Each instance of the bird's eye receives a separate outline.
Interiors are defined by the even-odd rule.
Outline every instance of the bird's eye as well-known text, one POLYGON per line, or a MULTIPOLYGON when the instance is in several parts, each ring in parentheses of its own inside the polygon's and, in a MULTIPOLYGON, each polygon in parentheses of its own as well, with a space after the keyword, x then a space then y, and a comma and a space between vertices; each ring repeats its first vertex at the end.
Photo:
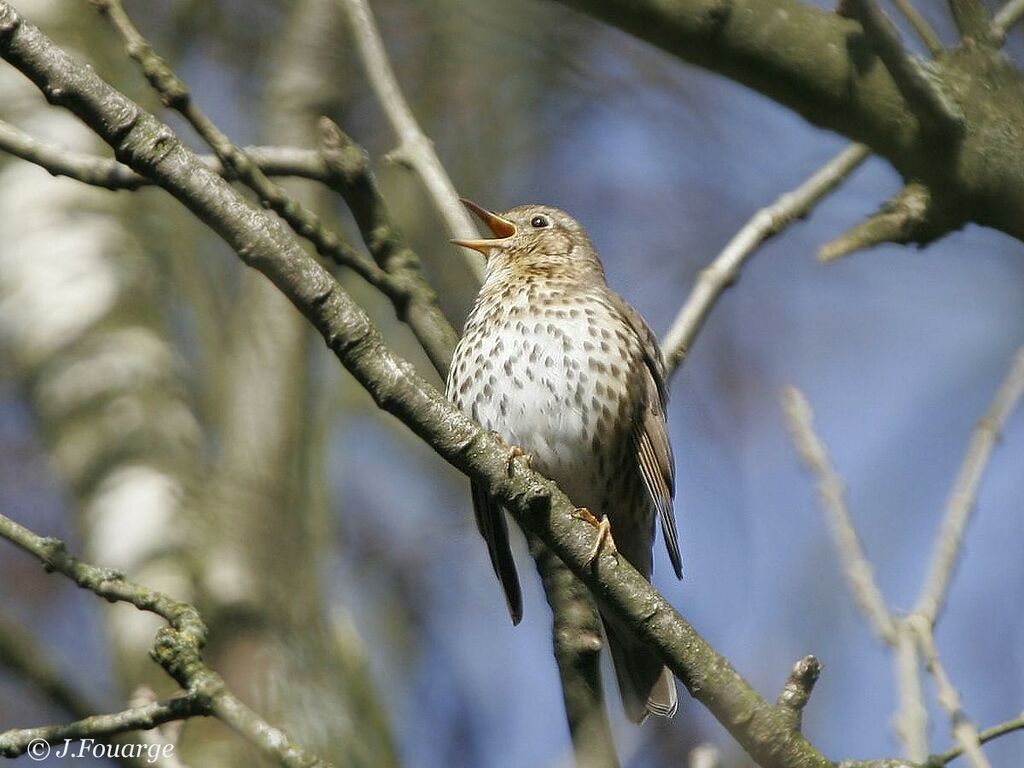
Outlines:
POLYGON ((551 221, 546 216, 538 215, 531 218, 531 226, 534 228, 545 228, 551 226, 551 221))

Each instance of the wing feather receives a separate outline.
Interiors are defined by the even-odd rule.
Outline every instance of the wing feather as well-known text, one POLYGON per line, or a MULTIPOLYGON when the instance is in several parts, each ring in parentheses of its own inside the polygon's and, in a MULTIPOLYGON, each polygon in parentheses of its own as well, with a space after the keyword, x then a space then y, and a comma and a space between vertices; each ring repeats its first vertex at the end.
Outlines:
POLYGON ((492 566, 503 588, 508 608, 513 624, 517 625, 522 620, 523 610, 521 590, 509 542, 507 523, 503 509, 492 502, 478 482, 472 482, 471 486, 474 511, 478 530, 486 542, 492 566))
POLYGON ((644 320, 627 302, 616 296, 618 307, 644 348, 644 371, 640 378, 643 389, 643 397, 635 420, 633 438, 639 469, 647 491, 657 511, 665 544, 676 576, 682 579, 682 567, 673 504, 675 488, 675 472, 673 455, 667 432, 665 411, 668 395, 664 372, 664 365, 656 339, 644 320))

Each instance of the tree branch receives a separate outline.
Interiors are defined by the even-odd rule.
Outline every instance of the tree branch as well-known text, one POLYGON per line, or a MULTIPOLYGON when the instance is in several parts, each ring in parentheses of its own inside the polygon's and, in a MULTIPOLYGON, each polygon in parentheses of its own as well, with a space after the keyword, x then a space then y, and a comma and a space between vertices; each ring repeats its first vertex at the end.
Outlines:
POLYGON ((601 678, 600 653, 604 643, 601 624, 593 599, 587 589, 548 547, 532 534, 528 537, 531 554, 535 561, 552 614, 552 635, 554 654, 560 677, 565 709, 577 765, 586 768, 618 768, 619 764, 606 708, 601 678))
POLYGON ((946 512, 933 549, 930 567, 913 613, 921 615, 933 627, 943 607, 953 572, 963 545, 964 534, 974 507, 980 483, 1002 428, 1024 394, 1024 347, 1016 353, 1013 365, 998 390, 988 410, 978 423, 972 436, 946 506, 946 512))
POLYGON ((941 41, 933 28, 919 12, 910 0, 893 0, 893 3, 908 21, 933 58, 942 53, 944 49, 941 41))
MULTIPOLYGON (((420 128, 403 94, 389 60, 371 10, 365 0, 342 0, 342 5, 348 16, 356 45, 368 79, 386 116, 398 138, 398 147, 390 154, 395 160, 412 168, 421 179, 431 199, 437 207, 450 236, 454 238, 475 238, 477 230, 468 213, 459 201, 459 196, 443 167, 431 141, 420 128)), ((483 281, 484 266, 479 257, 465 249, 461 249, 467 267, 478 283, 483 281)))
POLYGON ((1009 0, 996 14, 992 22, 990 33, 992 37, 998 44, 1002 44, 1005 40, 1010 28, 1016 24, 1024 14, 1024 0, 1009 0))
MULTIPOLYGON (((93 716, 69 725, 9 731, 0 735, 0 754, 13 757, 24 753, 33 739, 51 740, 109 735, 142 728, 152 728, 168 721, 198 715, 214 715, 245 737, 265 754, 289 768, 328 768, 328 764, 294 744, 287 735, 271 726, 246 707, 226 688, 222 679, 203 663, 200 652, 206 640, 206 627, 194 607, 126 579, 122 573, 82 562, 70 554, 62 541, 38 535, 0 513, 0 535, 42 562, 47 571, 61 573, 78 585, 111 602, 124 602, 163 618, 170 625, 159 630, 151 655, 186 692, 185 696, 108 715, 93 716)), ((11 17, 10 7, 0 2, 0 49, 11 17)))
POLYGON ((794 444, 807 467, 817 479, 819 499, 829 519, 836 546, 843 564, 844 575, 856 603, 878 636, 890 645, 896 641, 896 629, 893 619, 875 582, 871 565, 865 555, 845 501, 843 484, 831 463, 826 448, 814 432, 812 411, 805 397, 798 389, 790 387, 782 393, 782 405, 794 444))
POLYGON ((695 339, 714 305, 723 292, 735 282, 743 265, 762 243, 783 230, 791 223, 806 216, 820 200, 837 187, 870 153, 863 145, 851 145, 837 155, 796 188, 783 194, 770 205, 758 210, 709 265, 702 270, 690 294, 678 313, 661 345, 668 375, 672 376, 685 360, 695 339))
POLYGON ((919 61, 905 50, 898 31, 891 21, 882 11, 874 0, 844 0, 841 10, 861 23, 863 29, 909 107, 927 132, 947 140, 955 139, 962 131, 962 116, 957 108, 942 91, 938 82, 931 78, 919 61))
POLYGON ((1024 81, 1014 67, 986 45, 963 46, 941 54, 929 68, 928 80, 939 79, 954 114, 958 108, 964 114, 964 131, 954 153, 937 152, 933 138, 914 115, 886 67, 877 65, 873 46, 857 22, 800 0, 559 0, 626 31, 690 63, 724 75, 777 101, 818 126, 865 144, 892 164, 907 183, 917 181, 949 198, 940 208, 928 233, 931 240, 972 220, 1024 239, 1024 166, 1016 160, 1024 154, 1024 136, 1016 127, 1024 123, 1024 81))
MULTIPOLYGON (((978 739, 980 744, 984 744, 994 739, 1015 731, 1024 729, 1024 712, 1018 717, 984 730, 979 733, 978 739)), ((962 745, 958 746, 946 752, 930 757, 923 768, 938 768, 947 764, 963 753, 964 749, 962 745)))
POLYGON ((822 670, 822 665, 814 655, 807 655, 796 663, 776 701, 776 706, 788 712, 794 724, 795 730, 800 730, 802 726, 802 712, 808 701, 822 670))
POLYGON ((956 26, 963 41, 972 40, 978 42, 985 42, 989 31, 987 12, 979 0, 948 0, 948 4, 956 26))
MULTIPOLYGON (((5 0, 0 0, 0 55, 25 74, 53 101, 71 109, 114 148, 116 155, 136 171, 153 178, 221 236, 247 264, 262 271, 314 325, 342 363, 369 392, 380 407, 397 416, 451 464, 480 482, 529 531, 535 533, 589 588, 605 607, 637 630, 638 636, 658 651, 695 697, 708 707, 758 763, 770 767, 826 768, 832 764, 799 734, 791 732, 786 715, 764 700, 629 564, 607 553, 590 562, 597 532, 573 515, 574 505, 553 483, 519 464, 509 477, 507 449, 466 417, 384 345, 376 329, 326 270, 308 256, 281 223, 250 203, 206 167, 165 126, 54 46, 40 31, 24 21, 5 0)), ((233 723, 227 703, 214 714, 233 723)), ((160 639, 171 641, 177 636, 164 630, 160 639)))
MULTIPOLYGON (((0 150, 41 167, 52 175, 68 177, 87 184, 111 190, 131 190, 153 185, 153 181, 141 176, 116 160, 74 151, 36 138, 0 119, 0 150)), ((280 146, 248 146, 241 150, 268 176, 292 176, 327 183, 331 174, 320 151, 280 146)), ((201 161, 217 173, 226 178, 232 176, 214 154, 200 157, 201 161)))
POLYGON ((911 183, 883 205, 880 211, 857 224, 849 230, 820 248, 818 257, 821 262, 831 262, 851 253, 885 243, 904 243, 924 241, 934 236, 927 233, 932 204, 932 196, 929 189, 918 183, 911 183))
POLYGON ((963 749, 972 768, 990 768, 990 764, 980 748, 979 734, 976 726, 967 716, 963 709, 959 693, 953 685, 940 659, 935 644, 931 626, 923 616, 913 614, 906 619, 910 629, 915 635, 927 669, 934 679, 937 687, 939 704, 948 714, 954 739, 963 749))

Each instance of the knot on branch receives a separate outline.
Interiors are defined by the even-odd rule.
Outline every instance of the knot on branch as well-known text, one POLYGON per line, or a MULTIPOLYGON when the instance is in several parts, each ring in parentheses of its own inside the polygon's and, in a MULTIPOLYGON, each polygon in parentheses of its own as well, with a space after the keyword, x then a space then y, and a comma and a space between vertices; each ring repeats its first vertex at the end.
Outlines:
POLYGON ((801 727, 802 711, 806 705, 822 670, 822 665, 814 655, 807 655, 798 661, 794 666, 777 699, 776 706, 786 714, 793 724, 794 729, 798 731, 801 727))
POLYGON ((863 250, 884 243, 927 243, 945 232, 956 228, 961 222, 940 221, 930 188, 918 182, 911 182, 895 196, 884 204, 878 212, 820 248, 818 257, 821 262, 830 262, 856 251, 863 250))

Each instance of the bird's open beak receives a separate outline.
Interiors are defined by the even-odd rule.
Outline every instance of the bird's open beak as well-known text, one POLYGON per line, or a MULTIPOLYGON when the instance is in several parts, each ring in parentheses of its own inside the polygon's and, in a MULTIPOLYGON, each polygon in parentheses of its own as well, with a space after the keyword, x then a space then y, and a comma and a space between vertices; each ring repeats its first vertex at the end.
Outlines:
POLYGON ((460 198, 461 202, 484 222, 495 236, 495 238, 479 239, 452 239, 451 243, 476 250, 487 256, 492 248, 501 247, 506 244, 516 232, 516 227, 513 223, 482 207, 467 199, 460 198))

